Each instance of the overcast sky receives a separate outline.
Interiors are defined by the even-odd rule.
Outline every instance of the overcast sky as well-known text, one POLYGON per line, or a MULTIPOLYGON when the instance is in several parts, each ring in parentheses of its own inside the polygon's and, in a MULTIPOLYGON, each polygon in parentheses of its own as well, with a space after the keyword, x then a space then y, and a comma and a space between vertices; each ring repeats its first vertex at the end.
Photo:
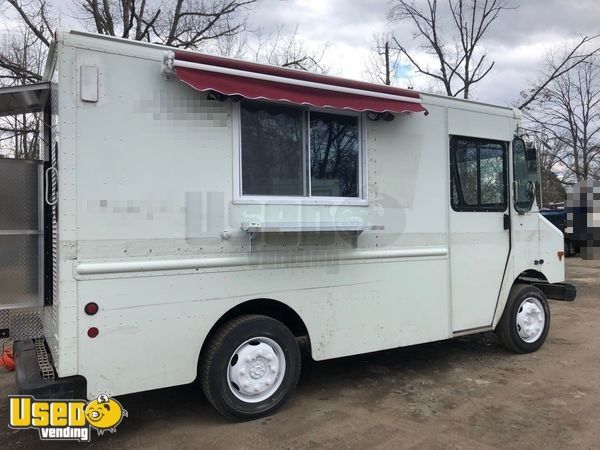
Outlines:
MULTIPOLYGON (((472 98, 482 101, 509 105, 518 98, 519 92, 527 86, 528 80, 535 79, 546 50, 563 43, 565 39, 600 33, 600 0, 507 0, 515 9, 504 11, 490 29, 483 43, 491 59, 495 61, 494 70, 475 88, 472 98)), ((318 47, 328 42, 330 46, 326 56, 326 62, 331 68, 331 73, 350 78, 363 79, 365 64, 372 41, 372 34, 394 28, 398 37, 409 47, 412 41, 411 28, 406 25, 392 25, 386 20, 391 3, 387 0, 261 0, 251 16, 252 23, 263 27, 267 31, 279 24, 292 28, 297 24, 301 38, 309 45, 318 47)), ((413 84, 416 89, 426 89, 432 86, 421 77, 413 75, 403 82, 413 84)), ((417 4, 425 2, 416 0, 417 4)))

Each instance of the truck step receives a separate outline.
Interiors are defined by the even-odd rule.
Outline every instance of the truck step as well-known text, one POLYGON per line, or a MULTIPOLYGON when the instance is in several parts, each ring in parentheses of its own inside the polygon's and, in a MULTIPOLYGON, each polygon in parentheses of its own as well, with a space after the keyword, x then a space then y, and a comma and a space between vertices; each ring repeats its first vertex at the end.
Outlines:
POLYGON ((43 380, 55 380, 55 372, 53 367, 50 362, 49 357, 43 337, 33 340, 38 364, 40 371, 43 380))

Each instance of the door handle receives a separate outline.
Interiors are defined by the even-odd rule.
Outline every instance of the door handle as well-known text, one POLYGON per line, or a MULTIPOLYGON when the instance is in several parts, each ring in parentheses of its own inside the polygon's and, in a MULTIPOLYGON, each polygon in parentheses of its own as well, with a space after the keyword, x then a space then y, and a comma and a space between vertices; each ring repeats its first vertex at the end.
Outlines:
POLYGON ((51 200, 49 197, 51 184, 50 181, 50 174, 53 170, 56 177, 57 179, 58 177, 58 173, 56 167, 52 166, 48 168, 47 168, 45 172, 45 196, 44 194, 46 204, 50 206, 53 206, 57 204, 58 200, 58 198, 51 200))
POLYGON ((510 219, 510 215, 508 214, 504 214, 503 217, 503 224, 504 230, 510 230, 511 226, 510 219))

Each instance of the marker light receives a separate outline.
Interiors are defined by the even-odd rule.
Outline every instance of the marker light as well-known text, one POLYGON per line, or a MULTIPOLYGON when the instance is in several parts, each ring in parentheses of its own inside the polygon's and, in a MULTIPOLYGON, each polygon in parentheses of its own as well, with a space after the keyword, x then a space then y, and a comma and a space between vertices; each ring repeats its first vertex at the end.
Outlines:
POLYGON ((88 329, 87 333, 90 338, 94 338, 98 336, 99 332, 98 328, 94 327, 92 327, 88 329))
POLYGON ((98 311, 99 307, 98 306, 95 302, 90 302, 86 304, 84 308, 84 312, 88 315, 95 315, 98 311))

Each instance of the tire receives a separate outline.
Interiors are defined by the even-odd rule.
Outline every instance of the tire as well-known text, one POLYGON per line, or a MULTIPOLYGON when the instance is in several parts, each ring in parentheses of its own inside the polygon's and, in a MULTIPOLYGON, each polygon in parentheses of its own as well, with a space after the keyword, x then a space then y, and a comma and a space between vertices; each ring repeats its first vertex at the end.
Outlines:
POLYGON ((300 350, 294 336, 287 327, 277 320, 262 315, 244 315, 231 320, 220 327, 207 342, 200 358, 200 379, 203 392, 211 404, 225 417, 236 420, 250 420, 272 414, 284 405, 295 389, 299 376, 301 364, 300 350))
POLYGON ((495 331, 502 345, 509 350, 518 353, 529 353, 538 350, 546 340, 550 324, 550 311, 547 299, 541 290, 533 286, 525 284, 515 284, 511 290, 501 319, 497 326, 495 331), (542 325, 540 318, 544 319, 542 325))

